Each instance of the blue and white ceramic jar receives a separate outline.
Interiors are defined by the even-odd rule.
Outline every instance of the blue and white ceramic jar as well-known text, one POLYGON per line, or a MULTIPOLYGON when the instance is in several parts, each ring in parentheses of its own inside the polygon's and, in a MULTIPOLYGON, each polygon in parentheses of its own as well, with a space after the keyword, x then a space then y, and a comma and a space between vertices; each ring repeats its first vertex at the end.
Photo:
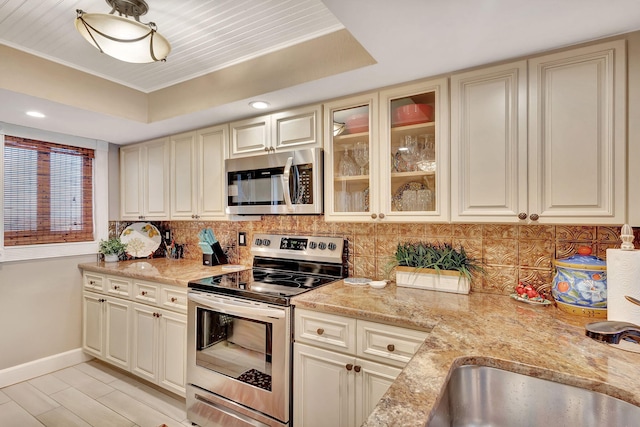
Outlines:
POLYGON ((607 318, 607 296, 606 263, 607 262, 591 254, 591 247, 580 247, 577 253, 567 258, 554 261, 556 272, 553 282, 552 294, 557 304, 558 308, 569 313, 598 318, 607 318))

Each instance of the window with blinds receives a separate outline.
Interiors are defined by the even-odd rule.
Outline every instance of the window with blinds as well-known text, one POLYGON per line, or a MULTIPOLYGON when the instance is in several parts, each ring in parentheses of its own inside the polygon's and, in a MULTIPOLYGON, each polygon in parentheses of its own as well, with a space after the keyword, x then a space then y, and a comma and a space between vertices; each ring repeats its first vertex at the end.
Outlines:
POLYGON ((93 172, 94 150, 4 135, 4 247, 10 246, 93 241, 93 172))

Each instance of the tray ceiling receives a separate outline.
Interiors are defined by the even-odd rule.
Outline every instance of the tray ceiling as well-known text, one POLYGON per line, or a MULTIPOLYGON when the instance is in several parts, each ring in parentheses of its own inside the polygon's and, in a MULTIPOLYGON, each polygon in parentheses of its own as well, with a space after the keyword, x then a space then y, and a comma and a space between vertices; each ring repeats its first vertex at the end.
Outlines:
POLYGON ((112 8, 103 0, 6 0, 0 3, 0 43, 94 74, 147 93, 251 59, 344 28, 338 19, 318 0, 209 0, 146 0, 150 11, 141 17, 142 22, 156 22, 159 32, 169 40, 173 49, 165 63, 137 64, 124 63, 103 54, 88 44, 75 30, 74 21, 77 8, 89 13, 109 13, 112 8))

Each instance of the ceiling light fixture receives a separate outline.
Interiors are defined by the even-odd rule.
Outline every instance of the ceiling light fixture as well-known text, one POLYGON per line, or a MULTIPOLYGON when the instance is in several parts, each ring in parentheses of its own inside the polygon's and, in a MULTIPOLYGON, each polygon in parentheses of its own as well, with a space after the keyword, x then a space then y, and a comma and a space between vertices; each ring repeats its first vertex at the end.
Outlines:
POLYGON ((42 118, 46 117, 45 114, 42 113, 37 111, 27 111, 26 114, 32 117, 38 118, 42 118))
POLYGON ((75 24, 77 30, 86 40, 101 52, 125 62, 136 63, 148 63, 158 61, 164 61, 172 49, 165 37, 157 33, 157 26, 154 22, 140 23, 140 16, 146 14, 149 8, 144 0, 105 0, 112 8, 110 14, 86 13, 78 8, 75 24), (136 20, 126 19, 131 16, 136 20), (119 17, 113 14, 118 11, 119 17))
POLYGON ((254 101, 249 103, 250 106, 256 109, 265 109, 269 107, 271 105, 267 102, 263 101, 254 101))

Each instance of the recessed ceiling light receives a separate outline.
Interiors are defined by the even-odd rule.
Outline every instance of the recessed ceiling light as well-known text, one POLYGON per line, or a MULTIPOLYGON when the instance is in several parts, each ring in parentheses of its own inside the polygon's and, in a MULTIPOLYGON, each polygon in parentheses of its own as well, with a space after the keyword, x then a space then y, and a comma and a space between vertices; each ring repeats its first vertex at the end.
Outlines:
POLYGON ((36 111, 29 111, 25 113, 31 117, 42 118, 46 117, 43 113, 36 111))
POLYGON ((250 106, 256 109, 265 109, 269 107, 271 105, 267 102, 263 101, 254 101, 249 103, 250 106))

